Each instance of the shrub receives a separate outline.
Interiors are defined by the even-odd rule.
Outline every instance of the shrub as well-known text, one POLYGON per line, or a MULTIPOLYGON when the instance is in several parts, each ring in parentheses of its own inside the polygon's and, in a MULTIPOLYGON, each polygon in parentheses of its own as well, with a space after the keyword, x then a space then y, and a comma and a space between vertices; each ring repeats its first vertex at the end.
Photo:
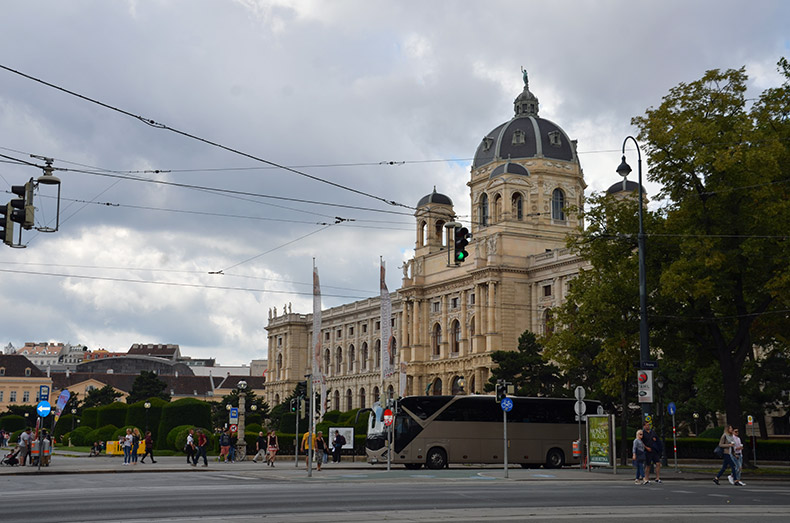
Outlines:
POLYGON ((182 450, 185 444, 178 445, 176 441, 179 435, 183 433, 184 435, 184 443, 186 439, 186 433, 190 429, 195 427, 192 425, 182 425, 172 428, 166 436, 165 442, 166 446, 161 448, 169 449, 182 450))
POLYGON ((101 427, 97 429, 92 430, 86 434, 85 439, 88 445, 92 445, 93 442, 102 441, 106 442, 114 440, 114 435, 118 428, 113 425, 106 425, 108 426, 101 427))
POLYGON ((9 438, 9 442, 11 446, 15 445, 18 442, 21 435, 24 430, 24 429, 14 431, 9 438))
MULTIPOLYGON (((126 425, 115 429, 112 433, 111 441, 112 440, 118 441, 121 437, 125 437, 127 429, 133 429, 137 427, 130 425, 126 425)), ((139 431, 139 427, 138 428, 139 431)))
POLYGON ((173 448, 167 444, 167 439, 171 430, 180 425, 188 425, 202 427, 211 426, 211 406, 206 402, 190 398, 186 398, 164 405, 162 409, 161 419, 158 430, 157 443, 158 448, 173 448))
POLYGON ((704 431, 697 436, 700 438, 716 438, 718 441, 722 435, 724 430, 724 426, 713 427, 708 429, 704 431))
POLYGON ((257 433, 262 431, 263 430, 260 424, 258 423, 252 423, 248 425, 246 425, 245 430, 247 432, 251 432, 255 433, 257 438, 257 433))
POLYGON ((258 436, 258 432, 247 431, 249 432, 245 432, 245 438, 247 454, 249 456, 253 456, 256 452, 256 445, 258 436))
POLYGON ((88 434, 94 430, 90 427, 85 426, 81 426, 70 432, 71 443, 76 446, 85 446, 89 445, 93 443, 93 440, 88 443, 87 436, 88 434))
MULTIPOLYGON (((173 448, 177 451, 183 451, 186 444, 186 440, 190 429, 195 428, 195 445, 197 445, 197 431, 200 430, 209 435, 209 430, 201 427, 183 426, 174 428, 168 436, 168 441, 170 440, 170 436, 174 434, 173 441, 173 448)), ((206 447, 208 452, 210 445, 206 447)), ((208 442, 210 443, 210 437, 208 442)))
POLYGON ((329 422, 335 424, 337 424, 339 420, 341 414, 339 410, 331 410, 333 411, 328 411, 324 414, 323 419, 323 421, 329 422))
POLYGON ((24 429, 26 424, 24 416, 10 414, 0 418, 0 427, 7 431, 12 432, 24 429))
POLYGON ((247 413, 246 416, 246 422, 250 425, 252 424, 256 424, 260 425, 262 422, 262 418, 260 413, 255 412, 253 413, 247 413))
POLYGON ((84 408, 81 414, 81 426, 95 427, 99 427, 98 420, 98 414, 99 408, 97 407, 84 408))
MULTIPOLYGON (((284 412, 280 418, 279 427, 276 429, 286 432, 290 432, 291 430, 295 430, 296 414, 291 412, 284 412)), ((304 419, 305 420, 300 419, 299 421, 300 427, 306 427, 308 420, 304 419)))
POLYGON ((126 425, 126 416, 128 405, 121 402, 116 402, 104 406, 98 407, 97 421, 95 427, 100 427, 108 425, 115 425, 116 427, 120 427, 126 425))
POLYGON ((72 426, 76 427, 76 416, 69 413, 61 416, 56 424, 53 432, 53 436, 59 441, 62 439, 63 435, 67 433, 72 430, 72 426))
MULTIPOLYGON (((678 458, 703 459, 721 460, 713 455, 714 448, 718 445, 719 438, 677 438, 678 458)), ((758 465, 760 460, 781 461, 790 461, 790 441, 773 439, 768 440, 758 439, 756 444, 758 465)), ((743 438, 745 456, 751 458, 753 450, 752 444, 748 438, 743 438)), ((675 456, 670 444, 665 451, 668 458, 675 456)))
POLYGON ((154 397, 128 405, 125 424, 140 427, 147 427, 156 438, 155 430, 160 424, 163 408, 170 403, 158 397, 154 397), (151 405, 150 409, 145 409, 144 405, 147 400, 151 405))

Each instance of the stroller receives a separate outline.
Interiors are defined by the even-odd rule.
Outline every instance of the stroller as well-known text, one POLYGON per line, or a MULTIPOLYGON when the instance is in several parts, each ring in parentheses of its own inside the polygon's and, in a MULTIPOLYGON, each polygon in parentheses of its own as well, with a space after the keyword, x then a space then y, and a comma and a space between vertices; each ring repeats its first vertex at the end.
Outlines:
POLYGON ((19 453, 19 449, 18 447, 13 450, 0 461, 0 464, 10 466, 19 465, 19 461, 17 457, 19 453))

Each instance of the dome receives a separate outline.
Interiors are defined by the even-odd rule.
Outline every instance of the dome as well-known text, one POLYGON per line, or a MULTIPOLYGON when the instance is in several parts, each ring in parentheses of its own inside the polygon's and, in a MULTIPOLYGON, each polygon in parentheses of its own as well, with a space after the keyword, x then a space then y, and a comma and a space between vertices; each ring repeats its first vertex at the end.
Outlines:
MULTIPOLYGON (((606 191, 607 194, 614 194, 622 192, 637 192, 640 185, 636 182, 624 179, 622 182, 618 182, 609 187, 606 191)), ((647 194, 646 193, 643 186, 643 194, 647 194)))
POLYGON ((437 192, 435 186, 432 193, 425 196, 418 201, 417 208, 428 204, 437 204, 453 206, 452 200, 447 196, 443 194, 437 192))
POLYGON ((576 161, 575 145, 558 125, 538 116, 538 98, 529 91, 527 75, 524 70, 524 89, 514 101, 515 116, 509 121, 498 126, 485 136, 477 149, 472 167, 474 169, 499 160, 535 158, 546 158, 565 161, 576 161))
POLYGON ((497 166, 491 173, 488 179, 492 179, 496 177, 501 176, 505 174, 511 174, 523 176, 529 176, 530 174, 528 170, 523 166, 519 164, 510 162, 505 162, 507 163, 497 166))

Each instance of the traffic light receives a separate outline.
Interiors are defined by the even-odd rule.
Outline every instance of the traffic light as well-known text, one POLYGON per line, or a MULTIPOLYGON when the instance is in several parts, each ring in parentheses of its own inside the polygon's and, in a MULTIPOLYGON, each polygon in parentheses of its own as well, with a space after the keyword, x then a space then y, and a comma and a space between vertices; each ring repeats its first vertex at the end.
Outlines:
POLYGON ((24 185, 12 186, 12 193, 20 197, 11 200, 10 204, 13 208, 11 219, 15 222, 20 223, 24 229, 28 230, 32 228, 34 223, 33 188, 33 181, 32 179, 24 185))
POLYGON ((296 398, 294 398, 290 400, 290 411, 294 413, 297 411, 297 407, 298 403, 296 398))
POLYGON ((506 397, 506 386, 503 382, 498 382, 496 385, 496 402, 499 403, 506 397))
POLYGON ((0 237, 6 245, 13 245, 14 222, 13 223, 12 216, 13 208, 10 203, 0 207, 0 214, 4 215, 0 219, 0 237))
POLYGON ((459 265, 468 258, 468 253, 465 249, 469 242, 468 243, 469 232, 467 228, 463 227, 454 227, 454 249, 453 254, 455 264, 459 265))

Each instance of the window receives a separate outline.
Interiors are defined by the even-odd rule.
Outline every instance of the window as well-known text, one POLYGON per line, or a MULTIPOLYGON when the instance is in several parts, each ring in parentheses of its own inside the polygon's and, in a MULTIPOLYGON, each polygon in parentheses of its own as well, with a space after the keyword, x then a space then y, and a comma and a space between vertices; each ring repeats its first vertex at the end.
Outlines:
POLYGON ((28 391, 24 391, 23 394, 23 403, 28 403, 30 400, 30 392, 28 391))
POLYGON ((523 220, 523 199, 521 193, 515 193, 512 198, 512 213, 515 219, 519 221, 523 220))
POLYGON ((435 356, 439 356, 440 354, 441 339, 442 331, 441 327, 438 323, 434 325, 432 332, 432 337, 431 341, 432 347, 432 354, 435 356))
POLYGON ((334 393, 334 410, 340 410, 340 394, 339 390, 335 390, 334 393))
POLYGON ((392 337, 392 343, 390 353, 390 365, 394 367, 395 364, 397 359, 397 342, 396 338, 392 337))
POLYGON ((489 203, 487 194, 483 193, 480 200, 478 221, 480 226, 484 227, 488 225, 489 203))
POLYGON ((282 347, 282 337, 278 337, 277 341, 277 345, 278 347, 282 347))
POLYGON ((25 376, 27 377, 31 376, 31 370, 30 368, 26 368, 25 371, 25 376))
POLYGON ((331 370, 331 357, 330 350, 326 349, 324 353, 324 359, 323 372, 328 374, 331 370))
POLYGON ((442 394, 442 381, 440 378, 436 378, 433 383, 432 386, 432 395, 437 396, 441 396, 442 394))
POLYGON ((380 321, 376 321, 375 324, 375 330, 378 331, 380 330, 381 326, 381 325, 380 321))
POLYGON ((392 385, 389 385, 387 389, 387 398, 390 399, 394 399, 394 389, 392 385))
POLYGON ((543 288, 543 295, 544 297, 548 297, 552 296, 552 285, 548 284, 550 285, 544 285, 543 288))
POLYGON ((552 131, 548 133, 549 141, 550 145, 557 147, 559 147, 562 145, 561 138, 561 133, 558 131, 552 131))
POLYGON ((338 338, 342 338, 342 329, 337 329, 336 336, 338 338))
POLYGON ((518 129, 514 131, 512 138, 512 145, 520 145, 525 143, 525 134, 523 130, 519 129, 518 129))
POLYGON ((338 375, 342 373, 342 348, 338 347, 336 350, 335 366, 336 370, 336 374, 338 374, 338 375))
POLYGON ((440 312, 441 308, 441 303, 438 301, 436 301, 432 303, 432 312, 436 313, 440 312))
POLYGON ((327 331, 325 334, 325 340, 328 341, 330 340, 330 332, 327 331))
POLYGON ((543 332, 546 336, 553 333, 552 314, 551 309, 547 309, 544 313, 543 322, 543 332))
POLYGON ((349 336, 353 336, 354 334, 354 327, 352 326, 351 325, 348 329, 348 334, 349 336))
POLYGON ((381 365, 381 342, 380 340, 376 340, 374 352, 374 367, 375 369, 379 369, 381 365))
POLYGON ((347 411, 348 410, 352 410, 353 408, 353 395, 351 389, 347 389, 346 394, 347 411))
POLYGON ((454 320, 451 327, 451 352, 456 354, 459 352, 461 333, 460 322, 454 320))
POLYGON ((472 317, 469 322, 469 332, 470 336, 474 336, 475 334, 475 319, 476 318, 472 317))
POLYGON ((367 333, 367 324, 363 324, 362 327, 362 331, 363 333, 367 333))
POLYGON ((353 344, 349 345, 348 352, 348 370, 349 374, 354 372, 355 357, 356 359, 355 348, 353 344))
POLYGON ((453 309, 457 309, 459 304, 459 298, 455 297, 451 299, 451 308, 453 309))
POLYGON ((488 151, 491 147, 493 143, 493 139, 489 137, 484 137, 482 141, 482 147, 483 151, 488 151))
POLYGON ((0 367, 0 376, 4 376, 5 374, 5 369, 4 367, 0 367))
POLYGON ((470 293, 469 296, 469 303, 470 305, 474 305, 475 303, 475 293, 470 293))
POLYGON ((9 398, 9 402, 13 403, 17 401, 17 395, 16 391, 10 391, 9 398))
POLYGON ((496 223, 500 223, 502 220, 502 198, 500 194, 497 194, 494 199, 493 210, 493 218, 492 222, 496 223))
POLYGON ((4 400, 4 391, 0 390, 0 402, 1 404, 4 400))
POLYGON ((427 222, 423 221, 420 224, 419 232, 418 245, 421 246, 425 246, 427 243, 427 222))
POLYGON ((447 245, 445 239, 445 235, 444 226, 445 222, 442 220, 438 220, 435 224, 435 236, 439 241, 442 246, 447 245))
POLYGON ((277 354, 276 366, 275 379, 282 379, 282 372, 283 358, 282 354, 277 354))
POLYGON ((563 191, 559 189, 555 189, 552 194, 552 219, 559 221, 565 221, 564 209, 565 205, 565 197, 563 191))
POLYGON ((376 402, 380 400, 380 392, 378 387, 376 385, 373 390, 373 401, 376 402))
POLYGON ((364 388, 360 388, 360 393, 359 391, 360 399, 360 408, 365 408, 366 406, 366 392, 364 388))
POLYGON ((361 352, 361 371, 367 371, 368 367, 368 358, 369 360, 368 347, 367 342, 363 342, 361 352))

